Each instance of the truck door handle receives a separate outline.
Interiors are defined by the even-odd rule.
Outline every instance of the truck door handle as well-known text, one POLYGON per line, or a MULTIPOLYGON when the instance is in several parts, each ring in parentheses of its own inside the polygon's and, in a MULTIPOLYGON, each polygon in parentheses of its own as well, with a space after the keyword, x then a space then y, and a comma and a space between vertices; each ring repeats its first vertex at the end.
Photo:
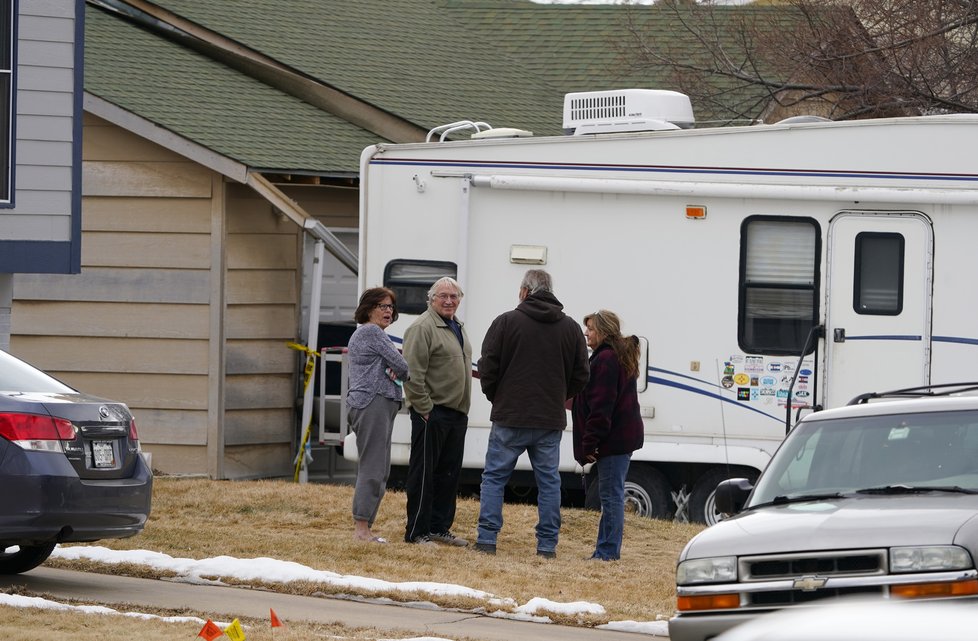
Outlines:
POLYGON ((835 343, 842 343, 846 341, 846 332, 844 328, 834 328, 834 334, 833 339, 835 343))

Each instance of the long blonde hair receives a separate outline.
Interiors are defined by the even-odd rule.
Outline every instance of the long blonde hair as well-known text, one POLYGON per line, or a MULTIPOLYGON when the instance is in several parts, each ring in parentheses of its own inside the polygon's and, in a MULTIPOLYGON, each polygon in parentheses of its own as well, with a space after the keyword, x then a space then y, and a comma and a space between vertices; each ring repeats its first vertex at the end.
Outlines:
POLYGON ((638 337, 634 335, 625 338, 621 333, 621 323, 619 318, 615 313, 608 310, 599 310, 584 317, 583 322, 586 327, 590 321, 601 339, 610 346, 617 356, 620 364, 628 378, 638 378, 640 349, 638 337))

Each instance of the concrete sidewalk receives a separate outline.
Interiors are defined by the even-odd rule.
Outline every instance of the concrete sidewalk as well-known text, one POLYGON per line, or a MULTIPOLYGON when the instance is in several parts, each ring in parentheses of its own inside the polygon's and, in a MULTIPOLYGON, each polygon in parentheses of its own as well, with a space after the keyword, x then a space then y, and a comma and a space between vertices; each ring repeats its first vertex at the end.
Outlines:
POLYGON ((330 598, 305 597, 252 589, 220 586, 198 585, 169 581, 116 576, 46 568, 42 566, 25 574, 0 577, 0 587, 22 586, 33 592, 89 603, 93 602, 138 611, 139 606, 150 606, 169 610, 204 612, 213 619, 229 621, 236 617, 268 618, 270 607, 284 621, 338 622, 348 626, 371 626, 425 636, 452 638, 464 636, 485 641, 511 641, 515 639, 531 641, 639 641, 646 639, 660 641, 668 637, 509 620, 470 613, 431 609, 419 606, 381 604, 330 598))

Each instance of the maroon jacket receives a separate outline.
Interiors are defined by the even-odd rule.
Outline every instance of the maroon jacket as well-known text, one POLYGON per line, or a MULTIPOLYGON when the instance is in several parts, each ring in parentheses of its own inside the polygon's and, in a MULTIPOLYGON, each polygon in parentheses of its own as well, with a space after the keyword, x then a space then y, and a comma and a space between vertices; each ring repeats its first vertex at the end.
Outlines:
POLYGON ((617 355, 608 344, 600 344, 590 356, 590 378, 584 390, 574 398, 572 411, 574 454, 576 460, 583 465, 587 462, 587 456, 592 453, 597 458, 612 455, 629 454, 643 446, 644 438, 644 427, 639 408, 636 379, 626 377, 617 355))

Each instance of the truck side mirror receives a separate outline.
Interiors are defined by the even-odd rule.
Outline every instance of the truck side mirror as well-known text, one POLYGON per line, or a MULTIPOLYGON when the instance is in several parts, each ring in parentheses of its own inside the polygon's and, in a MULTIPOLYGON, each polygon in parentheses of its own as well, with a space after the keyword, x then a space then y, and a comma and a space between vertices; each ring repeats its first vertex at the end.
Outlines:
POLYGON ((746 478, 726 479, 718 484, 715 491, 715 506, 717 511, 724 514, 735 514, 741 511, 753 487, 752 483, 746 478))

